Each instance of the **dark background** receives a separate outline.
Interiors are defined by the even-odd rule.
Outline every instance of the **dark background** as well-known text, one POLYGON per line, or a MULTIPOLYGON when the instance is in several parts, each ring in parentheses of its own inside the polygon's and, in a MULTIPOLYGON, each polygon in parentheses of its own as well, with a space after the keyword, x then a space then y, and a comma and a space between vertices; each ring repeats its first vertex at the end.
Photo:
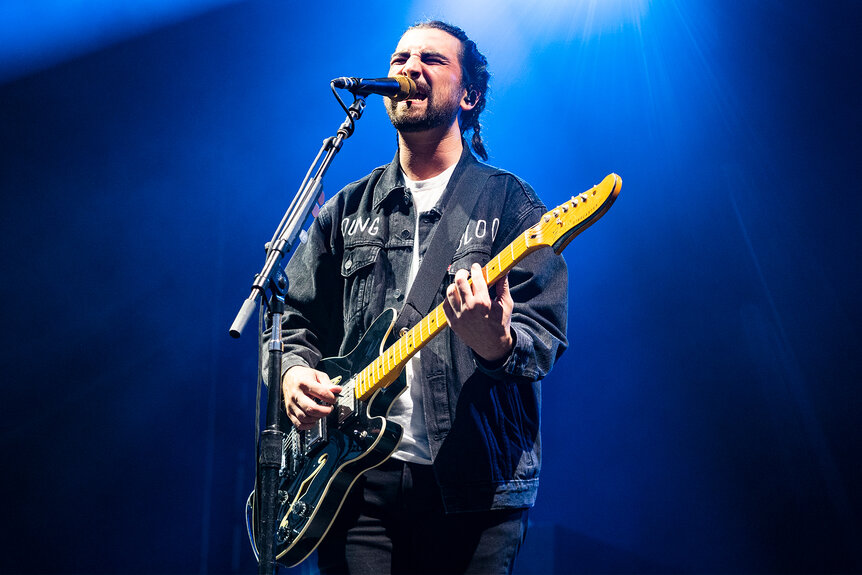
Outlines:
MULTIPOLYGON (((382 76, 403 27, 424 16, 445 17, 464 27, 489 57, 494 78, 483 131, 494 163, 528 180, 551 207, 616 171, 625 180, 620 198, 607 215, 566 249, 570 273, 570 348, 544 384, 544 478, 519 572, 604 573, 862 573, 862 361, 860 351, 860 53, 861 2, 782 2, 468 2, 292 5, 287 2, 197 2, 156 18, 165 3, 79 3, 79 12, 48 1, 1 10, 0 147, 3 392, 0 415, 3 491, 1 572, 8 573, 240 573, 256 569, 244 530, 243 507, 252 483, 256 359, 254 325, 236 342, 226 332, 262 262, 262 250, 323 138, 332 135, 344 116, 329 93, 328 80, 341 75, 382 76), (43 22, 102 27, 67 42, 43 22), (54 46, 37 59, 13 38, 54 46), (112 10, 123 17, 110 22, 94 18, 112 10)), ((396 140, 378 99, 371 96, 369 110, 327 177, 327 195, 392 158, 396 140)))

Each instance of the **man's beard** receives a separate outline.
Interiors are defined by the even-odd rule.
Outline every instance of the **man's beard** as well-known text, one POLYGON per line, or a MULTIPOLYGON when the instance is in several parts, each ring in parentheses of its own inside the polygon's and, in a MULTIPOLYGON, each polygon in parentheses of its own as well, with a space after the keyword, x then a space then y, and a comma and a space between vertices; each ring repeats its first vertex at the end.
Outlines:
POLYGON ((453 95, 451 100, 437 103, 431 93, 426 97, 426 107, 424 112, 420 114, 411 113, 411 109, 406 107, 399 110, 398 103, 388 99, 386 108, 392 125, 400 132, 420 132, 439 127, 451 125, 458 113, 459 109, 460 98, 456 99, 457 94, 453 95))

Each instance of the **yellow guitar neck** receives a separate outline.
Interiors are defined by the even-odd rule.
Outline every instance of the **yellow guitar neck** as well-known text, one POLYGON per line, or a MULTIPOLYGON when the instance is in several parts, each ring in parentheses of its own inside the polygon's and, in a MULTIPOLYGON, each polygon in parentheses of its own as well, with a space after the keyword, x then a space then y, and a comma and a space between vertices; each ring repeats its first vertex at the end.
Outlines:
MULTIPOLYGON (((356 395, 360 400, 367 401, 378 390, 386 387, 396 379, 411 358, 415 354, 448 325, 443 309, 442 303, 405 333, 370 364, 356 375, 356 395)), ((511 243, 481 270, 489 286, 500 280, 523 257, 542 246, 529 244, 530 233, 534 233, 531 228, 511 243)))

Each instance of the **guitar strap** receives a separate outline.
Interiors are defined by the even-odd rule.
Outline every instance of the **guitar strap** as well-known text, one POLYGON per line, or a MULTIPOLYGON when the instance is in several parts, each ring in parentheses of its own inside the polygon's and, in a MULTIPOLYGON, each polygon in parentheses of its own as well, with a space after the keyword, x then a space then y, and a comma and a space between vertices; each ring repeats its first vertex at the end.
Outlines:
POLYGON ((466 177, 466 169, 461 171, 454 183, 450 181, 450 191, 440 220, 433 230, 426 253, 418 269, 410 290, 394 326, 394 334, 399 334, 402 329, 412 327, 429 312, 457 247, 490 174, 482 173, 478 176, 466 177))

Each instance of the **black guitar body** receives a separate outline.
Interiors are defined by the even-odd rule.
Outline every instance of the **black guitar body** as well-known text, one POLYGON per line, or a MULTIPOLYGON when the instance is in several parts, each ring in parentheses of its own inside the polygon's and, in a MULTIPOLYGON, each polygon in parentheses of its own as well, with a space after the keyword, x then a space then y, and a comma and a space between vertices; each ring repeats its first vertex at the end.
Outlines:
MULTIPOLYGON (((285 461, 281 473, 275 555, 279 564, 288 567, 298 564, 311 554, 326 534, 339 511, 351 487, 362 473, 384 462, 395 450, 401 438, 403 428, 384 419, 391 404, 407 386, 403 371, 391 385, 378 391, 366 402, 355 400, 352 408, 340 405, 313 430, 306 432, 291 431, 285 442, 285 461)), ((316 368, 344 387, 344 393, 352 395, 353 376, 370 364, 384 349, 396 316, 395 309, 388 309, 377 317, 355 348, 346 356, 323 359, 316 368)))

